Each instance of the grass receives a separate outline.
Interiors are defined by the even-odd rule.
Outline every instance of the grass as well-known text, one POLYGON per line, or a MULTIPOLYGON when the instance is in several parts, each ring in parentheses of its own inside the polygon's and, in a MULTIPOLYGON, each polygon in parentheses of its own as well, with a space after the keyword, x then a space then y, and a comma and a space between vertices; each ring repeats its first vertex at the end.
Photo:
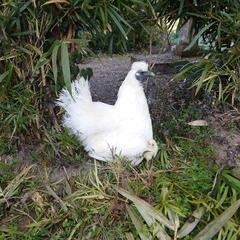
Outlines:
MULTIPOLYGON (((21 160, 16 158, 12 154, 12 160, 0 162, 2 173, 0 179, 0 239, 103 239, 126 239, 125 233, 137 240, 140 235, 129 215, 129 211, 137 212, 133 209, 126 208, 126 203, 131 204, 116 191, 115 187, 123 188, 149 203, 169 218, 169 211, 178 217, 181 225, 185 222, 195 209, 201 206, 205 207, 206 211, 197 227, 185 239, 191 239, 206 226, 209 221, 216 219, 240 196, 238 176, 231 170, 227 170, 217 178, 216 185, 214 181, 217 170, 214 166, 215 150, 209 141, 214 131, 209 127, 193 127, 186 124, 189 120, 197 117, 193 109, 189 108, 182 111, 177 118, 163 121, 155 129, 155 135, 161 147, 160 152, 152 164, 143 163, 137 168, 132 168, 125 160, 107 165, 100 162, 95 162, 86 166, 87 158, 74 137, 70 136, 66 131, 54 131, 49 133, 49 137, 42 146, 44 150, 38 151, 33 147, 30 155, 36 164, 17 172, 16 168, 21 160), (55 157, 67 162, 65 166, 77 163, 83 166, 78 175, 70 177, 66 174, 58 180, 53 180, 49 174, 51 169, 57 166, 57 160, 50 165, 49 159, 54 159, 55 157), (164 136, 160 135, 165 129, 169 130, 164 136), (42 164, 45 160, 49 164, 42 164)), ((240 235, 238 228, 240 223, 237 212, 213 239, 224 239, 225 234, 229 239, 238 239, 240 235)), ((153 230, 143 224, 141 231, 148 233, 153 230)), ((174 238, 174 234, 166 228, 167 233, 174 238)), ((137 215, 137 220, 141 220, 141 216, 137 215)))

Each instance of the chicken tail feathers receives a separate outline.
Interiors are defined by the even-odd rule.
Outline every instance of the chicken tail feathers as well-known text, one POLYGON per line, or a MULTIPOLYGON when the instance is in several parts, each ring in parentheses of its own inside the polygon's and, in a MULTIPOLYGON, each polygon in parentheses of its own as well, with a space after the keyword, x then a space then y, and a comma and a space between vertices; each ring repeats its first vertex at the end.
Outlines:
POLYGON ((68 107, 73 104, 82 102, 87 103, 92 102, 92 98, 91 95, 88 81, 86 80, 82 77, 79 77, 81 78, 75 80, 71 85, 71 93, 65 88, 62 90, 57 101, 57 105, 62 107, 67 111, 68 111, 68 107))
POLYGON ((81 141, 84 137, 84 134, 86 131, 89 120, 89 109, 91 109, 92 101, 92 99, 89 86, 88 81, 82 77, 72 82, 71 87, 71 94, 66 88, 62 90, 57 101, 57 105, 65 109, 66 112, 63 118, 63 123, 65 127, 66 127, 73 133, 80 137, 81 141))

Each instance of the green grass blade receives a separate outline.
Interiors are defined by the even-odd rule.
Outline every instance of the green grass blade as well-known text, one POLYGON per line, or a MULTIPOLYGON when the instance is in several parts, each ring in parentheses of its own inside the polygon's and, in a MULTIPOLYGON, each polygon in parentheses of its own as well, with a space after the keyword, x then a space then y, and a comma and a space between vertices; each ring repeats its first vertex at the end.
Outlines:
POLYGON ((48 184, 46 187, 46 188, 49 194, 59 202, 65 212, 69 211, 68 210, 68 207, 67 206, 63 201, 53 190, 48 184))
POLYGON ((65 84, 66 87, 70 94, 71 94, 71 81, 70 66, 69 59, 68 46, 66 42, 62 42, 61 47, 61 60, 63 76, 65 84))
POLYGON ((240 199, 235 202, 219 216, 217 217, 210 223, 199 233, 195 236, 193 240, 206 240, 210 239, 218 233, 221 229, 227 222, 235 213, 238 209, 240 206, 240 199))
POLYGON ((28 172, 32 169, 34 165, 30 165, 22 170, 7 186, 4 190, 1 190, 0 198, 0 204, 7 201, 13 197, 17 191, 18 188, 23 181, 26 180, 28 172), (2 197, 4 198, 1 199, 1 197, 2 197))
POLYGON ((7 77, 10 71, 9 70, 0 75, 0 83, 7 77))
POLYGON ((225 178, 227 183, 238 192, 240 192, 240 180, 235 177, 230 175, 230 174, 223 172, 223 174, 222 174, 224 178, 225 178))
MULTIPOLYGON (((76 225, 73 229, 70 235, 67 240, 72 240, 75 233, 82 223, 81 220, 80 222, 76 224, 76 225)), ((75 238, 74 237, 74 239, 75 239, 75 238)))

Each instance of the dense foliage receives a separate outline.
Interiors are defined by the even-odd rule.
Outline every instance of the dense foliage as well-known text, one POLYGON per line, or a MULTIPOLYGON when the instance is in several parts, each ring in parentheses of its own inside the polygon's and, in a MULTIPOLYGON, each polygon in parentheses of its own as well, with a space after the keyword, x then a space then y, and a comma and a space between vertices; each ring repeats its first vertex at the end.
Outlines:
POLYGON ((195 80, 194 86, 196 86, 197 92, 202 88, 204 88, 209 92, 215 92, 219 100, 231 99, 232 103, 239 102, 240 98, 240 72, 239 68, 240 64, 240 4, 239 0, 226 0, 220 1, 216 0, 204 1, 192 0, 194 1, 184 0, 179 1, 159 1, 162 3, 157 2, 154 6, 155 10, 161 12, 161 15, 166 15, 166 20, 172 25, 179 18, 179 27, 183 25, 187 20, 192 19, 193 23, 192 29, 193 35, 192 41, 186 49, 190 49, 200 38, 208 48, 204 58, 199 60, 193 64, 187 65, 183 73, 190 73, 191 77, 195 80))
POLYGON ((52 101, 56 98, 56 93, 64 84, 69 88, 71 78, 75 77, 77 72, 72 63, 80 61, 83 56, 100 52, 124 52, 130 47, 136 45, 144 31, 146 36, 147 27, 154 21, 154 12, 149 2, 136 0, 126 1, 99 1, 77 0, 34 1, 30 0, 26 1, 11 0, 1 2, 0 15, 0 80, 1 84, 0 89, 1 96, 0 105, 0 126, 5 128, 6 138, 22 135, 33 135, 39 138, 45 127, 46 119, 48 123, 53 109, 52 101), (70 76, 70 66, 74 76, 70 76), (70 61, 68 52, 70 52, 70 61))

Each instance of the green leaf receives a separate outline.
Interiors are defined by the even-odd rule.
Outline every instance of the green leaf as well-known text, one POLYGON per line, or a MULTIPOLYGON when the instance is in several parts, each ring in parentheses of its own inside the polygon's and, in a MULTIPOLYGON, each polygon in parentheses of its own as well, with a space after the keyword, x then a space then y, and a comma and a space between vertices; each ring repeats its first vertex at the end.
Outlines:
POLYGON ((46 185, 46 190, 47 188, 48 194, 49 194, 55 199, 59 202, 65 212, 69 211, 68 210, 68 207, 67 206, 64 202, 53 190, 50 186, 51 185, 46 185))
POLYGON ((178 12, 178 16, 181 15, 183 8, 184 4, 184 0, 181 0, 178 12))
POLYGON ((123 28, 123 27, 120 22, 117 18, 112 11, 112 9, 108 9, 108 12, 110 16, 114 22, 117 26, 118 28, 125 38, 126 39, 127 39, 127 35, 124 29, 123 28))
POLYGON ((217 217, 210 223, 199 233, 195 236, 193 240, 206 240, 210 239, 218 233, 221 229, 229 220, 235 213, 238 209, 240 206, 240 199, 235 202, 219 216, 217 217))
POLYGON ((0 83, 7 77, 10 71, 9 70, 0 75, 0 83))
POLYGON ((229 186, 227 186, 223 185, 224 191, 220 199, 217 203, 215 207, 216 209, 220 207, 226 199, 227 197, 229 186))
POLYGON ((184 65, 181 69, 179 73, 178 73, 173 77, 173 81, 175 79, 181 78, 179 77, 184 77, 186 73, 187 73, 191 70, 193 70, 196 66, 193 64, 195 63, 189 62, 188 63, 184 65))
POLYGON ((178 238, 182 238, 186 236, 192 232, 195 228, 199 222, 205 211, 205 209, 204 207, 200 207, 200 208, 194 211, 191 216, 191 222, 189 219, 187 220, 179 231, 178 234, 178 238), (192 218, 194 218, 194 221, 192 221, 192 218))
POLYGON ((52 57, 52 67, 54 78, 55 86, 57 83, 57 77, 58 73, 57 62, 57 56, 58 50, 60 46, 61 45, 56 45, 53 49, 51 59, 52 57))
POLYGON ((203 27, 198 33, 197 36, 196 34, 192 41, 187 48, 184 49, 184 51, 190 50, 195 44, 205 31, 209 29, 214 23, 212 23, 208 24, 209 25, 203 27))
POLYGON ((70 94, 72 93, 71 90, 71 79, 70 66, 69 59, 68 46, 66 42, 62 42, 61 47, 61 61, 63 76, 65 84, 66 87, 70 94))
POLYGON ((147 0, 149 8, 150 8, 152 15, 155 19, 157 18, 156 15, 156 13, 150 1, 148 0, 147 0))
POLYGON ((222 174, 224 178, 225 178, 227 183, 238 192, 240 192, 240 180, 239 180, 235 177, 231 176, 231 175, 224 172, 222 174))
POLYGON ((158 239, 163 240, 171 240, 171 239, 164 229, 160 224, 156 222, 154 218, 153 218, 142 208, 138 205, 136 205, 136 207, 139 212, 145 221, 148 225, 149 226, 153 228, 153 235, 158 237, 158 239))
POLYGON ((34 70, 35 74, 37 70, 38 70, 43 66, 49 63, 49 60, 47 59, 42 55, 39 59, 34 68, 34 70))
POLYGON ((152 238, 149 233, 145 232, 144 231, 144 225, 140 217, 136 214, 131 206, 126 206, 127 211, 136 229, 141 240, 148 240, 152 239, 152 238))
POLYGON ((18 188, 22 182, 27 179, 27 175, 31 169, 32 169, 34 165, 29 165, 31 166, 26 167, 10 182, 4 190, 1 189, 0 196, 0 204, 4 202, 6 202, 12 198, 16 193, 18 188))
POLYGON ((130 200, 135 204, 137 208, 142 208, 153 218, 157 220, 162 224, 169 228, 169 229, 174 230, 175 228, 171 222, 159 211, 158 211, 148 203, 145 201, 139 198, 133 194, 121 188, 116 188, 117 191, 122 195, 130 200))

